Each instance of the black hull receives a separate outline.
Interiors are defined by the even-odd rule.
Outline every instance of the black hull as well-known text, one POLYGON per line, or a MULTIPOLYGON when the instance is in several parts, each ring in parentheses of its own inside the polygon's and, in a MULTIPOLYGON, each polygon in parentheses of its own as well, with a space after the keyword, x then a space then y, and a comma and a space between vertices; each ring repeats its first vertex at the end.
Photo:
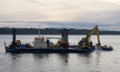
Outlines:
POLYGON ((6 52, 10 52, 21 53, 82 53, 93 52, 94 50, 94 48, 78 49, 74 49, 60 48, 53 48, 55 49, 49 48, 14 48, 6 47, 5 50, 6 48, 6 52))
POLYGON ((112 51, 114 49, 110 47, 108 48, 101 48, 101 50, 106 51, 112 51))

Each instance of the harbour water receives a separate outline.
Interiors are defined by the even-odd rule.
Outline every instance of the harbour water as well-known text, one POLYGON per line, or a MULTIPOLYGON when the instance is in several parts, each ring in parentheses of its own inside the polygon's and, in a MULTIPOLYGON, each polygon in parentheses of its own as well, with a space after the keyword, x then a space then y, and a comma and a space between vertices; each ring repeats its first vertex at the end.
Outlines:
MULTIPOLYGON (((104 44, 113 46, 114 48, 114 50, 109 52, 103 51, 99 51, 97 50, 92 53, 84 53, 86 54, 78 53, 68 53, 64 54, 56 53, 41 53, 43 54, 37 53, 6 53, 4 49, 4 41, 6 41, 7 45, 11 42, 12 38, 12 36, 10 35, 0 35, 0 72, 120 72, 120 52, 120 36, 118 35, 102 35, 100 36, 101 40, 101 42, 104 46, 104 44)), ((33 41, 36 36, 34 35, 17 35, 17 39, 19 39, 23 42, 21 43, 28 43, 32 44, 33 41)), ((80 35, 71 35, 70 34, 69 39, 70 44, 77 44, 79 40, 83 37, 84 37, 84 35, 78 36, 80 35)), ((97 39, 96 36, 92 36, 91 39, 92 37, 93 44, 97 43, 97 39)), ((45 35, 45 37, 60 37, 60 35, 45 35)), ((51 41, 55 43, 57 42, 56 38, 49 41, 51 41)))

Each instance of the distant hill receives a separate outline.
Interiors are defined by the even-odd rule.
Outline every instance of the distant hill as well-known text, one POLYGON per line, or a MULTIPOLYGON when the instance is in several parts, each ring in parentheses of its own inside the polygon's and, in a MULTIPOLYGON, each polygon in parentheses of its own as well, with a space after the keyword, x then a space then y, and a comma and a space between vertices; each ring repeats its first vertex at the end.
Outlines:
MULTIPOLYGON (((38 29, 36 28, 16 28, 17 30, 17 34, 22 35, 33 35, 34 33, 34 35, 38 34, 38 29)), ((64 29, 50 28, 46 28, 44 29, 40 29, 40 33, 43 34, 54 35, 61 34, 61 31, 64 29)), ((72 35, 85 35, 91 30, 85 29, 67 29, 69 30, 69 34, 72 35)), ((100 31, 100 34, 103 35, 120 35, 120 31, 100 31)), ((12 34, 12 28, 0 28, 0 34, 12 34)))

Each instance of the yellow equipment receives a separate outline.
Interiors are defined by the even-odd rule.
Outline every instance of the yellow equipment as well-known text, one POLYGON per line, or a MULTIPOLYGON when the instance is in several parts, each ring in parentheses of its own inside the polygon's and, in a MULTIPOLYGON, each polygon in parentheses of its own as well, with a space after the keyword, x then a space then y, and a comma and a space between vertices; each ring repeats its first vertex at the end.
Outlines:
POLYGON ((55 44, 54 46, 53 42, 50 43, 50 48, 55 48, 55 44))
POLYGON ((99 34, 99 30, 97 24, 87 35, 86 37, 81 40, 82 44, 83 45, 78 45, 83 48, 86 47, 91 47, 92 46, 92 42, 90 40, 91 35, 95 32, 97 36, 98 41, 98 45, 101 45, 99 34))
POLYGON ((21 45, 21 41, 20 40, 16 40, 16 43, 17 45, 21 45))
POLYGON ((58 43, 59 44, 61 45, 65 43, 63 40, 59 40, 58 43))

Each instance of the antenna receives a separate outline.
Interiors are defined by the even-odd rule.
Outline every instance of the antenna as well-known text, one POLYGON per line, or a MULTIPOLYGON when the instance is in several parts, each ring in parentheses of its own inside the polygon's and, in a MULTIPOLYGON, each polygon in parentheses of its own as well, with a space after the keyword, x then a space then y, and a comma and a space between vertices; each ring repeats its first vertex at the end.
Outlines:
POLYGON ((42 36, 41 33, 40 28, 43 28, 42 24, 39 24, 38 28, 39 26, 38 31, 38 35, 39 37, 42 36))
POLYGON ((39 24, 38 28, 39 26, 38 30, 39 28, 38 33, 39 38, 40 36, 40 32, 41 34, 40 30, 41 24, 39 24))

